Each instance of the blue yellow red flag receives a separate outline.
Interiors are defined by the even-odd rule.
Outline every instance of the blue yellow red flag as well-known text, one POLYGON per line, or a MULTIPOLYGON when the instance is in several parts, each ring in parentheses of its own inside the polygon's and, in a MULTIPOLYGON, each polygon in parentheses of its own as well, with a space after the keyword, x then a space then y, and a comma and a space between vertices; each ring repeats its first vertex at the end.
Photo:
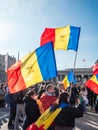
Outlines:
POLYGON ((70 26, 64 26, 66 27, 54 28, 45 28, 45 29, 41 36, 40 41, 40 46, 44 45, 45 44, 50 41, 54 42, 53 43, 54 49, 56 50, 60 49, 67 50, 72 50, 76 51, 78 50, 78 46, 80 33, 80 29, 82 29, 80 27, 70 26))
POLYGON ((48 43, 43 46, 36 49, 35 51, 31 52, 22 58, 16 63, 8 69, 7 74, 8 72, 8 84, 10 92, 11 93, 15 93, 22 90, 27 88, 31 86, 44 80, 49 80, 47 79, 55 78, 57 75, 57 71, 55 58, 53 46, 51 42, 48 43))
POLYGON ((71 82, 75 84, 76 84, 76 81, 73 70, 69 70, 71 71, 68 73, 69 74, 65 76, 62 82, 64 84, 64 88, 67 89, 67 87, 69 87, 71 82))
POLYGON ((98 81, 96 77, 96 75, 93 75, 85 84, 87 87, 97 94, 98 94, 98 81))
POLYGON ((98 63, 97 63, 93 66, 92 67, 94 76, 95 74, 98 81, 98 63))
POLYGON ((94 75, 98 74, 98 63, 93 66, 92 67, 94 75))

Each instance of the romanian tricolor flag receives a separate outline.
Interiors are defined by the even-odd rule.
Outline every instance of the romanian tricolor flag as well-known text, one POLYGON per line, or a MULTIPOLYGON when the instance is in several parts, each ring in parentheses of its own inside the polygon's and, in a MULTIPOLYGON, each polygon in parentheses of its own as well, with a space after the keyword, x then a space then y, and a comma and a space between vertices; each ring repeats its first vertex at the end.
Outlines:
POLYGON ((8 69, 7 74, 8 72, 8 84, 10 92, 11 93, 15 93, 22 90, 27 88, 31 86, 44 80, 47 80, 53 78, 57 76, 57 71, 54 52, 53 46, 51 42, 50 42, 45 45, 41 47, 40 47, 34 51, 29 53, 29 54, 24 57, 21 59, 16 63, 8 69))
POLYGON ((92 67, 94 76, 95 74, 98 81, 98 63, 97 63, 93 66, 92 67))
POLYGON ((26 130, 47 130, 51 124, 52 124, 56 117, 60 112, 63 108, 68 106, 68 104, 62 103, 61 103, 58 108, 54 111, 52 111, 52 108, 47 109, 39 118, 36 122, 30 125, 26 130))
POLYGON ((44 45, 45 44, 50 41, 52 41, 54 46, 55 51, 56 50, 60 49, 67 50, 72 50, 77 51, 78 47, 79 38, 80 34, 80 27, 68 26, 64 26, 66 27, 56 28, 46 28, 41 36, 40 42, 40 46, 44 45))
POLYGON ((72 81, 75 85, 76 83, 76 81, 73 70, 70 70, 70 71, 67 76, 65 76, 62 82, 64 84, 64 88, 67 89, 70 85, 70 84, 72 81))
POLYGON ((93 66, 92 67, 94 75, 98 74, 98 63, 93 66))
POLYGON ((98 94, 98 81, 95 75, 93 75, 85 84, 85 85, 97 94, 98 94))

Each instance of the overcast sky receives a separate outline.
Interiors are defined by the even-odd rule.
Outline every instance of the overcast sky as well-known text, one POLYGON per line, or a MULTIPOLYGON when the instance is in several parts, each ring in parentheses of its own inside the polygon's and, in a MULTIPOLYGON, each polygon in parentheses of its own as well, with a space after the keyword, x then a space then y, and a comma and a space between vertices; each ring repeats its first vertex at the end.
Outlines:
MULTIPOLYGON (((77 53, 76 65, 74 66, 77 68, 86 67, 91 67, 95 62, 98 58, 98 0, 0 0, 0 54, 4 54, 8 53, 13 56, 14 55, 17 59, 18 52, 19 50, 20 58, 21 58, 27 54, 31 51, 32 51, 39 47, 40 43, 40 37, 42 33, 46 27, 51 28, 64 27, 62 26, 70 25, 74 26, 81 27, 81 31, 79 41, 79 45, 77 53), (82 62, 83 59, 85 59, 85 62, 82 62)), ((57 50, 59 51, 55 51, 56 61, 58 70, 62 70, 68 68, 73 68, 74 64, 75 56, 75 51, 71 51, 57 50)))

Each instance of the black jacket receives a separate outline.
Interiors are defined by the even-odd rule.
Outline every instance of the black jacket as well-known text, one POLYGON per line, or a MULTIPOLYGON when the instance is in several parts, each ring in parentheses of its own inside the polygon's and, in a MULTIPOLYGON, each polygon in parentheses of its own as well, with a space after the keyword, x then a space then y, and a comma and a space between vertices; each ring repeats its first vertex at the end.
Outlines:
POLYGON ((26 103, 25 108, 26 119, 25 122, 23 126, 23 129, 26 130, 27 127, 34 122, 39 118, 40 114, 39 108, 35 100, 32 99, 28 97, 25 99, 25 105, 26 103))
POLYGON ((55 120, 55 125, 60 126, 73 127, 75 126, 75 118, 78 118, 83 116, 83 107, 80 105, 76 108, 69 106, 67 106, 61 110, 61 111, 58 115, 55 120))

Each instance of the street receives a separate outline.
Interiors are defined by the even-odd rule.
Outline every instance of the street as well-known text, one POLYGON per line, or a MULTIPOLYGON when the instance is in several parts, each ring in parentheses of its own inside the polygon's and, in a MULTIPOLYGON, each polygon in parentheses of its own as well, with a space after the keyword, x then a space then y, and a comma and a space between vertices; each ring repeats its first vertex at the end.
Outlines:
MULTIPOLYGON (((87 114, 83 114, 85 115, 81 118, 76 119, 76 125, 75 130, 98 130, 98 113, 95 113, 94 110, 88 110, 87 114)), ((5 108, 0 108, 0 130, 9 130, 7 129, 7 125, 9 118, 8 119, 9 115, 8 117, 9 113, 9 110, 5 108)), ((22 130, 21 126, 19 126, 19 130, 22 130)))

